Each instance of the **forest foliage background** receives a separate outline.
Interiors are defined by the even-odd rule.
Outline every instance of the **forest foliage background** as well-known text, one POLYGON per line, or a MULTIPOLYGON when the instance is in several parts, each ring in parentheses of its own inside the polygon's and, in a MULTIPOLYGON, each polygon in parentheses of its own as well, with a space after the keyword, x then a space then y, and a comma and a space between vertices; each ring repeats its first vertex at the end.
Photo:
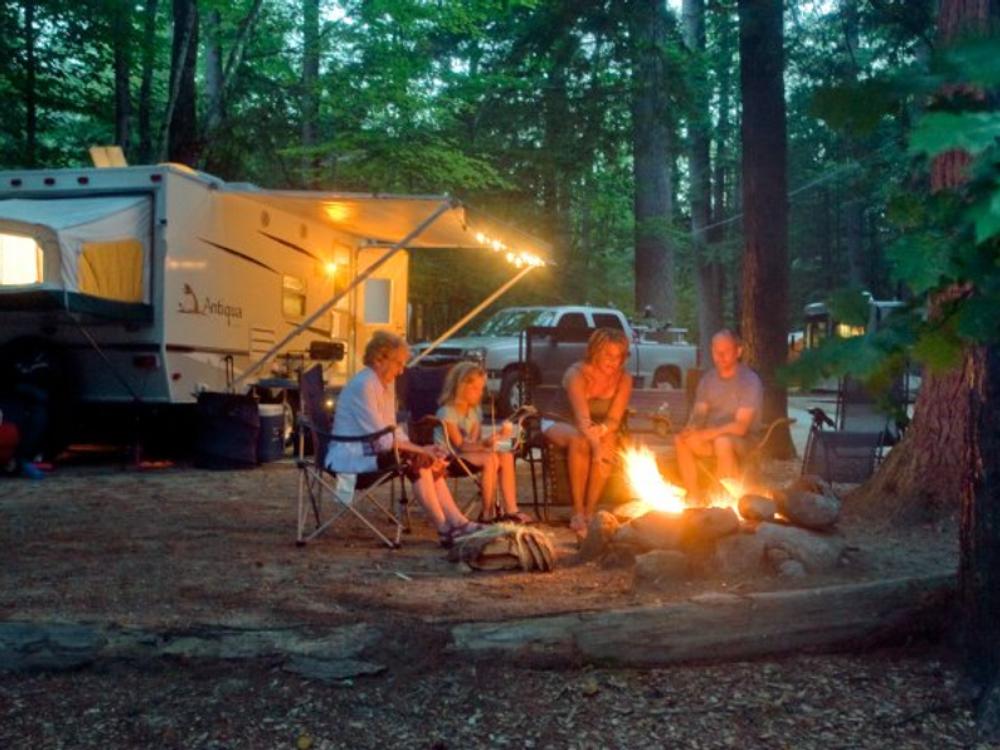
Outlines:
MULTIPOLYGON (((636 299, 636 236, 650 230, 649 218, 635 219, 647 186, 636 178, 635 157, 653 122, 667 187, 652 231, 675 268, 655 306, 658 316, 697 331, 696 278, 691 239, 691 133, 701 124, 709 136, 711 190, 705 255, 721 269, 723 319, 736 322, 740 300, 740 83, 736 0, 653 2, 646 0, 178 0, 5 0, 0 3, 0 168, 86 166, 90 145, 120 143, 132 164, 178 160, 228 180, 252 182, 266 187, 385 192, 451 193, 539 235, 554 245, 558 267, 536 274, 504 299, 508 302, 613 304, 631 313, 646 300, 636 299), (692 12, 703 15, 704 46, 689 35, 692 12)), ((884 254, 900 232, 886 216, 892 192, 906 186, 913 164, 904 141, 921 100, 904 101, 887 113, 879 102, 844 101, 837 88, 926 60, 934 48, 931 0, 790 0, 785 7, 785 85, 788 115, 790 316, 795 327, 804 305, 847 285, 881 297, 895 296, 884 254)), ((438 330, 499 284, 508 271, 498 265, 473 274, 448 272, 456 257, 429 253, 416 259, 410 295, 430 331, 438 330)))

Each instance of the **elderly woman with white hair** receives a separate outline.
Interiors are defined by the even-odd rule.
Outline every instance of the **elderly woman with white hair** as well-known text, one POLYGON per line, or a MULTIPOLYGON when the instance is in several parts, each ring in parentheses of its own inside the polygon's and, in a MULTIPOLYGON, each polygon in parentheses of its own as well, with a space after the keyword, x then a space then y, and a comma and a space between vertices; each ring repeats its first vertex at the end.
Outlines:
MULTIPOLYGON (((469 520, 456 505, 444 478, 447 452, 436 446, 422 446, 412 443, 402 428, 396 427, 395 431, 380 438, 373 454, 369 446, 362 443, 332 441, 326 459, 327 466, 338 473, 358 473, 374 471, 391 463, 393 445, 405 456, 417 498, 437 530, 441 546, 449 547, 459 537, 477 530, 482 526, 469 520)), ((403 371, 409 358, 409 350, 404 338, 387 331, 377 331, 367 345, 363 359, 365 367, 348 382, 338 399, 333 430, 333 435, 352 436, 372 434, 396 423, 395 381, 403 371)))

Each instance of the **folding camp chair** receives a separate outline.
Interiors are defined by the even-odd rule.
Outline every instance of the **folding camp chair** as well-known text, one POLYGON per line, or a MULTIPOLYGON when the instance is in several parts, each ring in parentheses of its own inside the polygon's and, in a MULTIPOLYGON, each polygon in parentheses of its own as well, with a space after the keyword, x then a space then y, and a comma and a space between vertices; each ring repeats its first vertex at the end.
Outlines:
POLYGON ((883 443, 884 431, 880 429, 865 431, 835 430, 836 423, 819 407, 808 410, 813 419, 803 457, 802 474, 815 474, 830 482, 860 483, 869 478, 874 472, 883 443))
POLYGON ((402 479, 405 466, 394 446, 395 464, 378 471, 355 474, 337 473, 326 467, 325 460, 330 442, 362 442, 373 446, 379 439, 395 430, 393 425, 371 434, 355 436, 338 436, 331 433, 330 415, 324 408, 324 394, 322 370, 318 364, 300 376, 300 401, 302 413, 299 418, 299 448, 297 464, 299 472, 296 544, 300 546, 316 538, 343 518, 354 517, 380 541, 390 548, 399 548, 402 532, 408 527, 373 495, 375 491, 399 478, 401 482, 400 510, 404 513, 409 508, 405 483, 402 479), (375 508, 394 528, 394 535, 391 539, 369 520, 363 511, 365 502, 375 508), (310 509, 315 522, 313 530, 306 534, 306 527, 310 509), (324 498, 328 498, 333 507, 324 515, 324 498), (312 454, 306 453, 306 434, 308 430, 312 454))
MULTIPOLYGON (((875 433, 881 433, 880 447, 888 447, 898 442, 902 431, 900 416, 905 415, 906 397, 906 385, 903 377, 896 378, 888 388, 881 391, 874 390, 858 380, 845 375, 839 383, 836 410, 836 429, 841 431, 875 433)), ((881 461, 881 450, 877 457, 877 461, 881 461)))
MULTIPOLYGON (((408 433, 410 440, 419 445, 431 445, 434 441, 433 434, 435 428, 442 423, 436 416, 439 398, 450 367, 446 366, 409 367, 398 380, 403 405, 407 414, 408 433)), ((481 468, 470 464, 462 459, 449 443, 445 432, 446 447, 451 457, 448 468, 448 475, 453 481, 453 494, 457 496, 457 484, 459 480, 467 478, 474 484, 476 493, 470 501, 462 505, 463 512, 467 514, 472 505, 482 497, 482 486, 480 476, 481 468)))
POLYGON ((861 483, 871 476, 882 459, 886 448, 897 443, 901 433, 900 422, 892 417, 892 412, 905 410, 906 386, 903 378, 896 379, 882 395, 872 390, 856 379, 845 377, 839 381, 835 416, 832 420, 821 408, 809 409, 813 419, 803 458, 802 473, 815 474, 831 482, 861 483))

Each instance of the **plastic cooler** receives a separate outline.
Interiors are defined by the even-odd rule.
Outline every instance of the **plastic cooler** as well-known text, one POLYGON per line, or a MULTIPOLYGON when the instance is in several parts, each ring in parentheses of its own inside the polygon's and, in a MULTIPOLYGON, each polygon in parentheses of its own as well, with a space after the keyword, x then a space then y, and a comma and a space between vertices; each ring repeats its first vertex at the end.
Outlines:
POLYGON ((257 461, 263 463, 278 460, 284 456, 284 406, 280 404, 260 404, 258 408, 259 412, 260 428, 257 445, 257 461))

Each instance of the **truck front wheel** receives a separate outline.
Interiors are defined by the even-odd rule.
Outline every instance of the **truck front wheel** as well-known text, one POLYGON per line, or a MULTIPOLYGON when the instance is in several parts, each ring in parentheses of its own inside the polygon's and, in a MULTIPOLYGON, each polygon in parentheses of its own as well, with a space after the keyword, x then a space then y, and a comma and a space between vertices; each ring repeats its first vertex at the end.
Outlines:
POLYGON ((503 373, 496 405, 498 417, 504 418, 510 415, 520 406, 522 399, 522 383, 526 387, 522 371, 512 367, 503 373))

